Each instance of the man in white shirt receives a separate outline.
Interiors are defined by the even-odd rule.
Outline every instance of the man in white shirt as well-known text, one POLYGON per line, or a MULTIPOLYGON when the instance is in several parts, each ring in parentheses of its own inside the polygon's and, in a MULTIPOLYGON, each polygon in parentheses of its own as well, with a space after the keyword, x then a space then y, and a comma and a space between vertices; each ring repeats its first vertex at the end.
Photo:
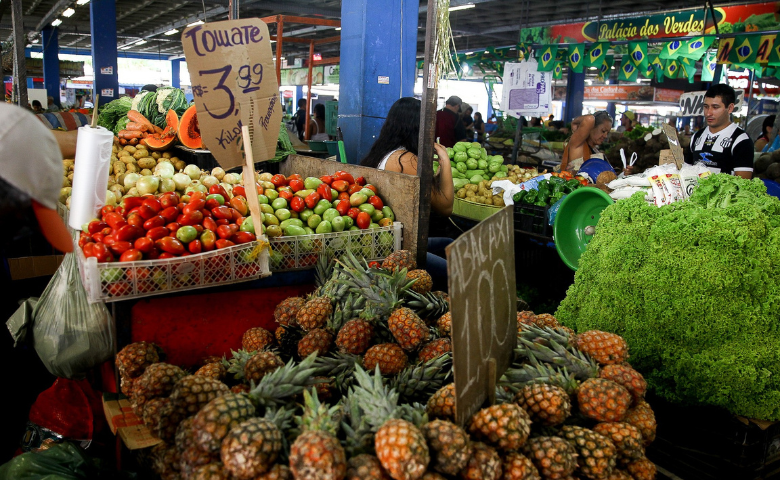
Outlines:
POLYGON ((731 122, 731 115, 734 109, 736 97, 734 89, 725 84, 718 84, 711 87, 705 94, 703 111, 707 127, 695 133, 691 139, 690 150, 691 156, 687 163, 703 162, 713 173, 723 173, 736 175, 750 180, 753 175, 753 153, 752 142, 746 133, 735 124, 731 122))

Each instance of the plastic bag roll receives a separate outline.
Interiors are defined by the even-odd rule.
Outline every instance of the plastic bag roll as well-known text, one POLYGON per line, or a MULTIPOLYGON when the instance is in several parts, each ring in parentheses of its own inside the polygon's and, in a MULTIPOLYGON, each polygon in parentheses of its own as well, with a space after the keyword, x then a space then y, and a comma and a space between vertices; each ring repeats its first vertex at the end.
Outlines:
POLYGON ((69 219, 69 226, 79 231, 84 224, 95 218, 98 212, 105 204, 109 168, 113 142, 113 133, 102 127, 92 128, 88 126, 83 126, 78 129, 77 149, 75 157, 75 161, 69 219))

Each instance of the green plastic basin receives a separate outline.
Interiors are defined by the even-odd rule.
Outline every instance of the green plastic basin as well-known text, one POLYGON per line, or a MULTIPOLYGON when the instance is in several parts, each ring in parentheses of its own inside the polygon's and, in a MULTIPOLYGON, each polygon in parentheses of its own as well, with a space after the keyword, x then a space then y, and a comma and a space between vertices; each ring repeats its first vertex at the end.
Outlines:
POLYGON ((573 270, 577 271, 580 257, 594 236, 585 231, 590 226, 595 227, 599 220, 602 211, 614 202, 610 196, 599 188, 579 188, 567 196, 561 204, 555 218, 553 229, 555 245, 560 257, 567 266, 573 270))

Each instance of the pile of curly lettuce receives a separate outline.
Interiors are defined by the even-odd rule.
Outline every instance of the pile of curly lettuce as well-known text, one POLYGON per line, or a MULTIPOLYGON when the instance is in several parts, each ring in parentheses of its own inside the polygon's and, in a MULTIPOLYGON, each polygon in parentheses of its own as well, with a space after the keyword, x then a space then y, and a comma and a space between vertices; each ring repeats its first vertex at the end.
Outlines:
POLYGON ((580 267, 570 289, 555 315, 561 322, 579 331, 598 329, 623 335, 630 347, 630 363, 642 373, 655 393, 674 402, 720 406, 735 414, 767 420, 780 420, 780 200, 767 195, 763 182, 719 174, 703 180, 689 200, 660 208, 648 205, 641 193, 605 209, 597 226, 597 233, 580 260, 580 267))

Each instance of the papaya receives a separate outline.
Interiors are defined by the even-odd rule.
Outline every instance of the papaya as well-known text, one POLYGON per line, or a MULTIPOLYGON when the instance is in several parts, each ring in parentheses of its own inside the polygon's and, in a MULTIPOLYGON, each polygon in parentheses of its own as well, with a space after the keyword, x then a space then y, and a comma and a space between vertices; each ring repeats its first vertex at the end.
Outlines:
POLYGON ((178 138, 182 145, 192 149, 199 149, 203 148, 203 145, 197 119, 196 108, 194 104, 186 109, 179 121, 178 130, 178 138))
POLYGON ((161 151, 166 150, 173 145, 176 140, 179 126, 179 119, 175 111, 169 109, 166 115, 166 127, 161 132, 148 135, 147 137, 143 139, 143 143, 152 151, 161 151))

